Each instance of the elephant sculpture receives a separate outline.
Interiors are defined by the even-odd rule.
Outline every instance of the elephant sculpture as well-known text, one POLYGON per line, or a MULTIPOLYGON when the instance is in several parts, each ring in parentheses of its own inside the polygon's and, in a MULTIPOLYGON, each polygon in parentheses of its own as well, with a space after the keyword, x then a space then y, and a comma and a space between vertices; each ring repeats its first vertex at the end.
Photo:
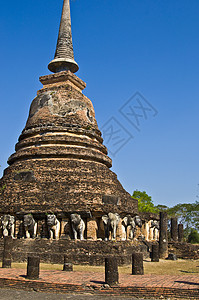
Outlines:
POLYGON ((25 238, 34 238, 36 237, 37 229, 37 224, 32 215, 30 214, 26 214, 28 215, 24 215, 24 222, 25 234, 25 238))
POLYGON ((156 220, 152 220, 151 223, 150 229, 151 228, 153 232, 152 234, 153 236, 151 237, 155 240, 157 240, 159 236, 159 232, 160 226, 158 221, 156 220))
POLYGON ((54 236, 56 240, 59 239, 60 225, 60 223, 57 218, 54 214, 48 214, 47 217, 47 223, 49 238, 52 239, 53 239, 54 236))
POLYGON ((127 216, 123 218, 122 223, 123 227, 124 225, 125 231, 126 240, 128 239, 127 234, 127 227, 130 226, 129 237, 129 239, 133 240, 134 236, 135 238, 136 227, 138 226, 140 229, 142 226, 142 222, 141 218, 137 215, 134 217, 130 216, 132 215, 127 215, 127 216))
POLYGON ((84 240, 85 223, 84 222, 79 214, 73 213, 75 214, 71 214, 70 218, 71 218, 72 229, 75 241, 76 240, 77 240, 79 234, 79 236, 80 240, 84 240))
POLYGON ((108 241, 109 239, 110 231, 111 233, 111 240, 115 240, 116 238, 116 232, 120 219, 120 218, 119 214, 115 213, 109 213, 106 215, 102 216, 102 220, 104 225, 105 237, 105 241, 108 241))
POLYGON ((151 226, 149 227, 159 230, 159 222, 156 220, 152 220, 151 222, 151 226))
POLYGON ((3 237, 10 236, 13 238, 14 238, 14 226, 15 220, 14 216, 9 215, 6 215, 2 216, 0 220, 1 222, 1 226, 3 233, 3 237))

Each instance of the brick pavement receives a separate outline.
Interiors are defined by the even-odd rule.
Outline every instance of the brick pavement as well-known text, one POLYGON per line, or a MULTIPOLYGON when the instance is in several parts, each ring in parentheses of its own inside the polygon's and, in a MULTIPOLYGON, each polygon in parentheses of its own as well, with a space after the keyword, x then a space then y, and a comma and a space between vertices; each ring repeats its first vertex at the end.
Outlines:
POLYGON ((128 274, 120 274, 119 279, 119 285, 113 287, 109 287, 105 285, 103 273, 93 272, 85 273, 87 272, 73 272, 51 271, 40 271, 40 280, 30 280, 26 279, 26 270, 22 269, 6 269, 0 268, 0 287, 10 287, 28 290, 34 289, 39 291, 64 292, 69 293, 73 292, 97 294, 112 295, 129 295, 138 297, 158 297, 162 296, 167 297, 171 297, 187 299, 199 299, 199 276, 195 275, 145 275, 135 276, 128 274))

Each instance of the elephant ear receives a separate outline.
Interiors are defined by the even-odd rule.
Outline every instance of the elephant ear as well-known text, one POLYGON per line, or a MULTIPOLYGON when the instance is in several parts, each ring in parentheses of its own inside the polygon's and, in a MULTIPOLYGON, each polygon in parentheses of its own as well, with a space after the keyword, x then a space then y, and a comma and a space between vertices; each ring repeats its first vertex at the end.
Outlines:
POLYGON ((10 219, 10 223, 13 225, 15 221, 15 220, 14 216, 11 216, 10 219))
POLYGON ((115 216, 116 214, 116 219, 117 225, 118 225, 120 221, 120 217, 119 214, 116 213, 115 216))
POLYGON ((104 215, 103 217, 102 215, 102 221, 105 223, 103 224, 107 224, 109 220, 109 219, 108 215, 104 215))
POLYGON ((137 226, 141 228, 142 226, 142 221, 140 217, 141 216, 136 215, 134 219, 135 219, 135 222, 137 226))
POLYGON ((128 224, 128 217, 126 217, 128 216, 124 217, 122 221, 125 226, 129 225, 128 224))

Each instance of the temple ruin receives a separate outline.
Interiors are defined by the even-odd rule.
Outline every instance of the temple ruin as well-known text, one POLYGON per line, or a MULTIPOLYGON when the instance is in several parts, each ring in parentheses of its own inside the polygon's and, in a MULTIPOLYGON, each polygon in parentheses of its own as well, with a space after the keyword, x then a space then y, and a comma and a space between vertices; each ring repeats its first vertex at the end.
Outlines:
POLYGON ((80 69, 74 59, 71 29, 70 4, 68 0, 64 0, 61 21, 55 56, 48 67, 52 74, 40 77, 39 79, 43 86, 37 93, 36 97, 32 102, 27 123, 19 138, 15 148, 15 153, 10 156, 8 160, 9 167, 4 170, 4 174, 0 181, 0 198, 1 236, 10 235, 14 238, 62 240, 67 243, 74 239, 100 241, 112 239, 118 241, 133 240, 137 237, 144 236, 146 240, 157 240, 159 228, 157 216, 149 217, 141 217, 139 221, 137 200, 132 198, 130 194, 124 190, 115 173, 111 170, 112 162, 107 153, 107 149, 103 144, 103 140, 95 118, 95 112, 91 101, 82 92, 87 85, 74 74, 80 69))

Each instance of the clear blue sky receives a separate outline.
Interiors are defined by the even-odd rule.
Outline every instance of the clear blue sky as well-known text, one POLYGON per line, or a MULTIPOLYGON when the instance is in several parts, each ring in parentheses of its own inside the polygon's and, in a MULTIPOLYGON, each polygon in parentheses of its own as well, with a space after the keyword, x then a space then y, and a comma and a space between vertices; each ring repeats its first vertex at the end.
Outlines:
MULTIPOLYGON (((199 0, 193 0, 85 0, 76 0, 71 2, 73 41, 76 60, 80 67, 80 71, 76 74, 88 84, 84 93, 92 100, 96 112, 96 116, 100 129, 112 117, 134 136, 115 156, 111 155, 113 162, 113 168, 124 187, 131 193, 136 189, 145 191, 152 196, 155 203, 170 205, 186 202, 194 202, 198 193, 199 173, 198 161, 199 153, 199 140, 198 136, 199 120, 199 33, 199 0), (158 113, 156 116, 147 115, 147 119, 142 118, 140 132, 136 130, 128 120, 118 111, 138 90, 158 113)), ((39 76, 49 74, 47 67, 54 55, 62 4, 62 0, 19 0, 2 1, 0 10, 1 58, 1 67, 0 80, 1 86, 0 135, 0 154, 1 174, 6 165, 7 158, 14 152, 14 147, 27 119, 29 108, 32 101, 41 85, 38 80, 39 76)))

